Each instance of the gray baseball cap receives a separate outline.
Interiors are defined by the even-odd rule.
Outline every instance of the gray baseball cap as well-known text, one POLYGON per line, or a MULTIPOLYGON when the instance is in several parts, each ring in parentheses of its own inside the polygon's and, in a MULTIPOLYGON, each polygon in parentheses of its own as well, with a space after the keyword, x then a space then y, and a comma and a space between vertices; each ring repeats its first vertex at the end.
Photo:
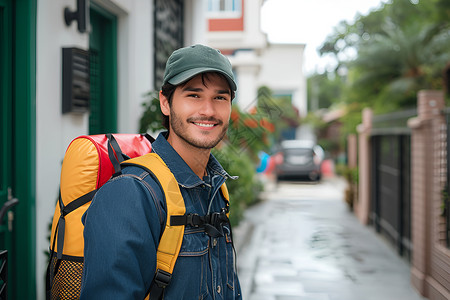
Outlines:
POLYGON ((224 75, 228 82, 232 91, 236 91, 237 88, 231 64, 227 58, 218 50, 199 44, 197 44, 192 46, 181 48, 174 51, 167 61, 163 82, 163 85, 167 83, 174 85, 178 85, 187 81, 199 74, 207 72, 217 72, 224 75))

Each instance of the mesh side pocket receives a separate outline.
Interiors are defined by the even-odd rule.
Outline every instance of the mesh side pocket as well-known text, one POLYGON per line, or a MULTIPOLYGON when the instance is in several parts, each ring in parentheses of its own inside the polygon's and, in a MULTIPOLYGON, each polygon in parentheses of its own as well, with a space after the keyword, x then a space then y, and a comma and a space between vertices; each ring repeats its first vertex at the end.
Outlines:
POLYGON ((79 299, 80 295, 81 283, 83 268, 83 258, 76 257, 72 258, 65 257, 63 256, 57 273, 54 278, 54 272, 57 260, 56 258, 52 258, 51 270, 50 275, 52 279, 51 282, 51 300, 74 300, 79 299))

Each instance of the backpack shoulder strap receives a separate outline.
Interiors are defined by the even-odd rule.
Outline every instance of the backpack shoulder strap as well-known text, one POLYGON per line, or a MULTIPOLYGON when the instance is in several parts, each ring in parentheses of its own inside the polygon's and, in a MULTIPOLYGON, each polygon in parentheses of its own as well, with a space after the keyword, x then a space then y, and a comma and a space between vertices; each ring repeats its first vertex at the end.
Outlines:
POLYGON ((221 187, 221 191, 223 196, 224 196, 225 200, 229 201, 229 194, 228 189, 225 183, 223 183, 221 187))
POLYGON ((228 218, 229 216, 230 211, 229 206, 230 206, 229 195, 228 189, 225 182, 221 185, 221 191, 224 198, 226 202, 227 207, 226 208, 226 214, 228 218))
POLYGON ((123 165, 134 165, 145 169, 151 173, 158 179, 166 198, 167 214, 166 222, 164 231, 161 237, 157 252, 157 268, 151 289, 150 299, 156 299, 159 289, 162 294, 165 287, 169 284, 178 255, 182 244, 185 226, 171 226, 169 221, 171 215, 184 215, 186 211, 184 200, 182 196, 177 182, 171 171, 160 157, 154 153, 150 153, 145 155, 125 161, 123 165))

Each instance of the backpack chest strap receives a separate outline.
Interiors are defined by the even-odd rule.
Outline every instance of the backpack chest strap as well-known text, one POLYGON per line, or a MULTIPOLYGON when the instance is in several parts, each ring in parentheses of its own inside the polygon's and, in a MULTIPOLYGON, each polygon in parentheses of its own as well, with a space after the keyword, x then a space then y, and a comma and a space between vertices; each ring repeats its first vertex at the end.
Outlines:
POLYGON ((195 214, 174 215, 170 216, 170 222, 171 226, 182 226, 189 225, 193 227, 200 227, 204 228, 206 233, 210 236, 215 238, 224 236, 223 227, 225 224, 229 224, 229 220, 227 214, 227 210, 222 208, 222 212, 218 213, 218 212, 211 213, 204 216, 199 215, 194 213, 195 214))

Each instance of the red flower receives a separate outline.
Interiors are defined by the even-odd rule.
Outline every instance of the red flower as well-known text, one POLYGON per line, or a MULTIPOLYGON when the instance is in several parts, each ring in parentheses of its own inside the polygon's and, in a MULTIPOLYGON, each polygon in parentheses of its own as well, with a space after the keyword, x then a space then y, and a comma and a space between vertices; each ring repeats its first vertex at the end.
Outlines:
POLYGON ((262 118, 260 121, 260 125, 264 128, 268 130, 268 131, 272 133, 275 131, 275 127, 274 124, 269 121, 265 118, 262 118))
POLYGON ((239 120, 240 116, 240 113, 236 110, 232 110, 231 113, 230 118, 233 122, 237 122, 235 121, 239 120))
POLYGON ((256 128, 258 127, 258 123, 257 120, 256 120, 252 118, 247 118, 249 119, 245 119, 243 123, 246 127, 252 128, 256 128))

